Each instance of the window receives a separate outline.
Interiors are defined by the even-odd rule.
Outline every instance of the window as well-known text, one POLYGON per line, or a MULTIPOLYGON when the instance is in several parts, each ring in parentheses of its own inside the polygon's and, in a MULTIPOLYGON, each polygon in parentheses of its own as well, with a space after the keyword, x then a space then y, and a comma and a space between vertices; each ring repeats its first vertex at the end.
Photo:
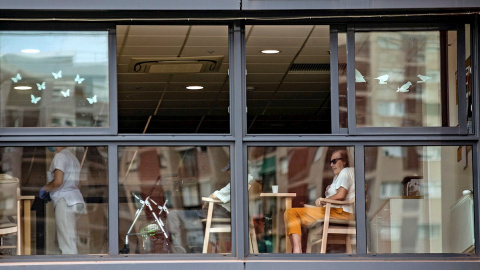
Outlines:
POLYGON ((139 147, 128 146, 119 148, 119 247, 121 253, 141 254, 158 253, 178 254, 189 253, 231 253, 230 191, 230 160, 228 147, 212 146, 145 146, 139 147), (212 205, 213 216, 208 218, 209 201, 201 198, 208 197, 220 200, 212 205), (212 232, 208 234, 205 229, 210 219, 212 232), (214 232, 220 225, 221 233, 214 232), (135 170, 132 169, 133 164, 137 164, 135 170), (209 237, 205 243, 205 236, 209 237))
POLYGON ((247 134, 327 134, 331 133, 330 66, 330 49, 329 26, 317 25, 298 25, 292 26, 266 25, 248 25, 245 30, 246 34, 247 96, 247 134))
POLYGON ((457 73, 457 31, 389 31, 355 32, 355 81, 356 123, 357 127, 402 127, 407 128, 430 127, 455 127, 459 125, 459 105, 459 99, 461 95, 457 93, 458 86, 457 73))
POLYGON ((108 156, 106 146, 76 146, 48 148, 44 146, 14 147, 0 147, 0 160, 1 168, 0 181, 1 199, 11 198, 20 202, 20 220, 17 220, 16 213, 8 215, 1 215, 2 226, 12 223, 18 224, 22 230, 10 235, 1 235, 2 241, 0 252, 4 255, 16 255, 101 254, 106 254, 108 250, 108 156), (55 170, 62 172, 62 185, 49 192, 52 201, 39 198, 39 193, 42 187, 54 179, 55 170), (8 179, 15 179, 19 189, 18 196, 12 198, 17 192, 5 193, 8 179), (64 212, 59 211, 65 203, 70 207, 64 212), (68 216, 64 214, 72 211, 77 214, 68 216), (75 237, 64 237, 67 233, 75 237), (71 217, 66 219, 60 217, 71 217))
MULTIPOLYGON (((319 253, 321 249, 321 233, 323 217, 320 207, 316 207, 316 199, 334 196, 342 186, 346 191, 344 200, 355 200, 355 188, 353 147, 289 147, 283 146, 275 147, 275 151, 267 152, 267 147, 256 146, 248 148, 248 164, 261 164, 259 171, 255 166, 248 168, 249 210, 249 223, 252 228, 249 229, 249 238, 251 242, 250 253, 290 253, 296 246, 306 253, 319 253), (293 237, 285 237, 293 233, 304 238, 297 243, 292 242, 293 237), (284 166, 288 168, 287 172, 283 174, 284 166)), ((350 226, 355 227, 355 214, 354 203, 342 206, 334 205, 335 210, 331 210, 347 230, 350 226)), ((327 253, 346 253, 345 235, 333 235, 337 244, 327 244, 327 253)), ((354 244, 355 234, 347 235, 354 244)))
POLYGON ((209 133, 216 134, 230 132, 229 99, 229 71, 228 26, 174 25, 153 26, 149 25, 119 25, 117 29, 118 89, 118 117, 119 133, 149 134, 154 133, 198 133, 202 134, 209 133))
POLYGON ((366 188, 367 233, 368 253, 475 253, 474 244, 473 193, 472 150, 471 145, 458 146, 398 146, 366 147, 365 164, 375 163, 374 168, 367 172, 371 180, 366 188), (405 166, 405 163, 415 162, 417 166, 405 166), (384 153, 398 153, 387 155, 384 153))
POLYGON ((0 31, 0 54, 2 65, 0 69, 1 84, 0 105, 1 116, 0 121, 0 128, 15 128, 5 132, 21 132, 17 128, 105 128, 110 127, 109 114, 108 35, 108 31, 0 31))

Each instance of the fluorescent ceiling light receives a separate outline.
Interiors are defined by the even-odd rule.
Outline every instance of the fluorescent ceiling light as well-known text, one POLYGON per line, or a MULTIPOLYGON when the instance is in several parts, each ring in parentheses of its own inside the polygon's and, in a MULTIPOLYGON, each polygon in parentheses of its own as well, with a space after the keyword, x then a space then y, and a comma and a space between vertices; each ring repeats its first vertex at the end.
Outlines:
POLYGON ((266 54, 276 54, 281 53, 279 52, 281 51, 272 49, 268 49, 266 50, 262 50, 261 53, 266 54))
POLYGON ((14 89, 19 90, 30 90, 33 88, 29 86, 15 86, 14 89))
POLYGON ((186 89, 191 90, 200 90, 204 88, 203 86, 187 86, 186 89))
POLYGON ((20 51, 23 53, 31 54, 38 53, 41 51, 37 49, 24 49, 20 51))

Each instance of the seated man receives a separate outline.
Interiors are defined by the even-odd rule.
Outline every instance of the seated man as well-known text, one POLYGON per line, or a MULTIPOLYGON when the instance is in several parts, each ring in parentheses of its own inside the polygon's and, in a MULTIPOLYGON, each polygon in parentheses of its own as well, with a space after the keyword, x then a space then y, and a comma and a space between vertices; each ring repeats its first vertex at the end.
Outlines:
MULTIPOLYGON (((334 173, 333 183, 326 188, 326 198, 334 200, 352 200, 355 196, 354 169, 349 167, 348 153, 344 150, 334 151, 331 157, 330 165, 334 173)), ((311 208, 292 208, 285 211, 284 215, 285 223, 287 230, 287 234, 290 238, 293 253, 302 253, 301 240, 301 227, 310 225, 317 220, 325 217, 325 207, 321 207, 320 198, 315 201, 317 207, 311 208)), ((354 210, 352 205, 345 205, 341 207, 333 205, 330 214, 331 219, 354 220, 354 210)))

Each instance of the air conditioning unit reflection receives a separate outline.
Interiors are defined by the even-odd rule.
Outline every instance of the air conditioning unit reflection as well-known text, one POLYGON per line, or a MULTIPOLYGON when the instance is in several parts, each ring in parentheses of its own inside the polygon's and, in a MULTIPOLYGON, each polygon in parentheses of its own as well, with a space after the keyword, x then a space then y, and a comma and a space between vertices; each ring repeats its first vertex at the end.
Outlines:
POLYGON ((131 58, 129 65, 129 71, 136 73, 165 73, 169 74, 182 73, 201 73, 218 72, 223 61, 224 56, 203 56, 199 57, 164 57, 142 58, 131 58))

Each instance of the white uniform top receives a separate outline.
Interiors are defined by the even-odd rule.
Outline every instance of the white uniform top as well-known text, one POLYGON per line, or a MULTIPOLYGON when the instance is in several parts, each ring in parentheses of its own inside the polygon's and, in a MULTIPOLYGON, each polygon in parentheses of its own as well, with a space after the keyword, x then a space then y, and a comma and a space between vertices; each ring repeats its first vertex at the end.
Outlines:
MULTIPOLYGON (((355 185, 354 168, 347 167, 342 169, 340 173, 334 179, 331 185, 327 187, 326 194, 326 198, 335 195, 337 192, 338 188, 343 187, 347 190, 347 194, 344 200, 347 201, 355 198, 355 185)), ((354 213, 354 209, 353 205, 333 205, 332 203, 332 207, 340 208, 341 206, 345 212, 354 213)))
POLYGON ((47 173, 48 182, 51 182, 54 178, 54 169, 60 170, 64 173, 64 177, 62 185, 58 188, 50 192, 50 196, 53 201, 55 206, 60 199, 64 198, 68 206, 71 206, 79 203, 84 204, 84 200, 82 195, 78 187, 79 182, 80 170, 80 164, 78 159, 66 148, 55 154, 54 158, 47 173))

